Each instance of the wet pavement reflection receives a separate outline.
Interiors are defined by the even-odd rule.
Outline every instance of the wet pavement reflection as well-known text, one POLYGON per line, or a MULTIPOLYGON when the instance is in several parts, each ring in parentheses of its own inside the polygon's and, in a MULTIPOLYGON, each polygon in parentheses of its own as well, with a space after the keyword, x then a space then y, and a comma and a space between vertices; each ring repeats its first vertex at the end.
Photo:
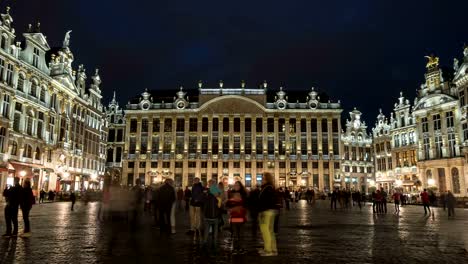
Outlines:
MULTIPOLYGON (((374 215, 369 204, 360 209, 330 211, 328 202, 319 201, 315 206, 310 206, 303 201, 294 209, 281 212, 278 240, 279 257, 260 258, 257 253, 257 248, 261 247, 260 233, 257 237, 252 237, 249 226, 244 227, 244 248, 248 251, 243 255, 231 255, 231 239, 228 231, 223 231, 220 238, 220 253, 216 256, 207 256, 201 253, 198 243, 184 233, 188 227, 188 214, 178 211, 177 216, 177 234, 169 236, 161 235, 158 228, 154 226, 153 219, 150 215, 142 213, 136 230, 123 218, 112 221, 102 221, 98 219, 99 203, 77 204, 72 213, 69 203, 52 203, 35 205, 31 212, 32 238, 2 239, 0 243, 0 263, 172 263, 324 263, 420 263, 424 262, 443 263, 468 263, 468 210, 457 209, 455 219, 449 219, 442 209, 436 208, 430 216, 424 216, 423 207, 413 206, 403 207, 399 215, 392 214, 390 209, 387 215, 374 215)), ((4 231, 3 213, 0 222, 0 228, 4 231)), ((20 213, 20 231, 22 226, 20 213)))

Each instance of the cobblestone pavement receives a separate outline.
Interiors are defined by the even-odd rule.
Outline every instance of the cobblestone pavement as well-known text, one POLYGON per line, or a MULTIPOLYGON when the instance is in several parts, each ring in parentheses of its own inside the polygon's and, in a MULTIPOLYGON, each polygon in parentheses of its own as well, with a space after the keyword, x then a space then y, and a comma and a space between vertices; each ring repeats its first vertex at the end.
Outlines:
MULTIPOLYGON (((448 219, 446 214, 441 208, 433 209, 433 215, 425 217, 421 206, 408 206, 401 209, 400 216, 392 214, 392 204, 389 204, 389 213, 385 215, 373 215, 369 204, 361 210, 357 209, 330 211, 327 202, 321 201, 312 207, 302 202, 297 207, 286 212, 282 211, 280 219, 280 232, 278 236, 279 257, 259 257, 255 249, 262 246, 260 237, 252 237, 246 225, 244 246, 247 250, 246 255, 232 255, 230 249, 231 240, 226 230, 220 237, 221 251, 217 257, 208 257, 201 255, 192 239, 185 234, 188 224, 188 216, 182 212, 178 213, 178 233, 168 238, 160 236, 158 229, 152 226, 151 218, 147 216, 142 217, 142 222, 136 232, 130 232, 129 225, 123 222, 103 224, 96 220, 99 203, 82 204, 78 203, 74 212, 69 211, 70 203, 55 203, 35 205, 31 213, 33 236, 29 238, 5 239, 0 240, 0 263, 189 263, 380 263, 468 263, 468 210, 456 209, 456 219, 448 219)), ((1 232, 5 228, 2 214, 0 224, 1 232)), ((23 226, 20 220, 20 231, 23 226)))

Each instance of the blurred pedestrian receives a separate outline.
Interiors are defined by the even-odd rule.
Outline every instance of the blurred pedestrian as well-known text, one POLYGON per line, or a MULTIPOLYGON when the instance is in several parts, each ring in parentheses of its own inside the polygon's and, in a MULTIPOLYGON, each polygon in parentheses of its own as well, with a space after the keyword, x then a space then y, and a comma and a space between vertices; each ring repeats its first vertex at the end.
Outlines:
POLYGON ((28 179, 24 181, 24 182, 21 195, 20 204, 21 209, 23 217, 24 225, 24 232, 19 236, 22 237, 30 237, 31 235, 31 231, 29 217, 30 210, 32 209, 32 205, 35 204, 35 198, 32 191, 31 187, 31 183, 29 179, 28 179))
POLYGON ((187 185, 186 188, 184 192, 185 207, 185 211, 187 212, 189 211, 189 207, 191 198, 191 191, 187 185))
POLYGON ((203 205, 203 188, 202 183, 201 183, 199 178, 194 178, 194 182, 192 186, 191 194, 190 211, 190 230, 186 233, 191 234, 198 233, 200 236, 201 221, 202 213, 201 208, 203 205))
POLYGON ((337 205, 338 195, 339 197, 337 189, 336 190, 335 188, 331 194, 331 203, 330 208, 331 206, 331 210, 335 210, 337 209, 337 205))
POLYGON ((268 172, 263 174, 263 178, 262 181, 263 183, 261 191, 259 195, 259 216, 260 228, 262 235, 264 243, 264 247, 262 250, 258 250, 261 256, 276 256, 277 254, 276 240, 274 230, 274 220, 277 213, 277 206, 275 203, 275 197, 274 180, 273 175, 268 172))
POLYGON ((159 188, 158 197, 159 208, 159 212, 160 230, 161 234, 167 234, 171 233, 171 212, 176 196, 174 188, 171 185, 171 179, 166 179, 164 184, 159 188))
POLYGON ((395 213, 397 213, 397 215, 400 211, 399 205, 400 207, 401 193, 400 195, 399 190, 395 190, 394 194, 392 196, 394 203, 395 209, 395 213))
POLYGON ((446 195, 447 205, 448 213, 448 217, 455 217, 455 208, 454 210, 456 203, 456 199, 452 192, 449 190, 448 190, 446 195))
POLYGON ((4 190, 3 195, 6 201, 6 205, 4 209, 5 220, 6 224, 6 233, 2 236, 7 238, 10 237, 16 237, 18 234, 18 212, 21 199, 22 192, 22 188, 19 183, 20 179, 16 176, 14 179, 14 184, 12 187, 8 187, 4 190), (13 230, 11 229, 13 224, 13 230))
POLYGON ((216 253, 218 250, 217 242, 218 232, 218 228, 220 212, 220 208, 218 206, 218 199, 208 190, 202 190, 201 202, 203 205, 203 221, 204 225, 203 226, 204 231, 203 242, 203 246, 205 250, 210 251, 216 253), (209 243, 211 236, 211 246, 209 243))
POLYGON ((76 201, 76 197, 74 192, 71 192, 70 196, 70 200, 72 205, 71 206, 71 211, 74 211, 74 206, 76 201))
POLYGON ((381 188, 382 202, 382 213, 387 213, 387 201, 388 195, 386 191, 385 191, 383 187, 381 188))
POLYGON ((45 193, 44 189, 41 189, 40 194, 39 203, 44 203, 45 193))
POLYGON ((232 233, 233 241, 233 254, 240 254, 244 252, 242 248, 242 227, 246 221, 246 206, 247 194, 244 187, 240 181, 236 181, 232 191, 229 198, 226 203, 226 207, 229 208, 230 221, 232 233))
POLYGON ((426 189, 425 188, 421 194, 420 194, 424 209, 425 215, 427 215, 427 212, 431 213, 430 207, 430 203, 429 194, 428 194, 426 189))
POLYGON ((177 209, 182 211, 184 210, 183 207, 182 202, 184 199, 184 192, 180 186, 177 191, 177 209))
POLYGON ((260 187, 258 184, 255 189, 250 192, 248 198, 248 206, 249 210, 250 218, 252 222, 251 225, 252 230, 251 228, 252 236, 255 238, 257 236, 258 224, 258 214, 259 214, 258 210, 259 202, 260 187))

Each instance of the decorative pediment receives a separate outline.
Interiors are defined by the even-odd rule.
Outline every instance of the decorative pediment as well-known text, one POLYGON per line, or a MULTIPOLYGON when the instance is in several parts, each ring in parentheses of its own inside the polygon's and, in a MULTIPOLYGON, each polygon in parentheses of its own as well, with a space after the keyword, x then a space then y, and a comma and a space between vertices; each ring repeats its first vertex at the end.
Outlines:
POLYGON ((455 101, 457 100, 448 95, 444 94, 432 94, 425 97, 424 97, 418 101, 414 108, 414 111, 421 110, 427 108, 433 107, 439 105, 449 102, 455 101))
POLYGON ((265 108, 258 103, 246 97, 230 95, 231 96, 224 96, 218 97, 208 102, 201 106, 200 112, 205 113, 224 113, 229 114, 234 113, 245 114, 249 113, 252 114, 261 113, 265 112, 265 108))

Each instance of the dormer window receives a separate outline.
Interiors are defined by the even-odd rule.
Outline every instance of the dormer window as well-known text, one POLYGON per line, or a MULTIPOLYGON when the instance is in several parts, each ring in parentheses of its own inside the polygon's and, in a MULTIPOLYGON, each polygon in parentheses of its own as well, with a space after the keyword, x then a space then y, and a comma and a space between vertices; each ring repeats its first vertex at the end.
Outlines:
POLYGON ((40 52, 38 48, 34 48, 33 52, 33 56, 32 65, 37 68, 38 68, 39 62, 39 58, 40 52))

